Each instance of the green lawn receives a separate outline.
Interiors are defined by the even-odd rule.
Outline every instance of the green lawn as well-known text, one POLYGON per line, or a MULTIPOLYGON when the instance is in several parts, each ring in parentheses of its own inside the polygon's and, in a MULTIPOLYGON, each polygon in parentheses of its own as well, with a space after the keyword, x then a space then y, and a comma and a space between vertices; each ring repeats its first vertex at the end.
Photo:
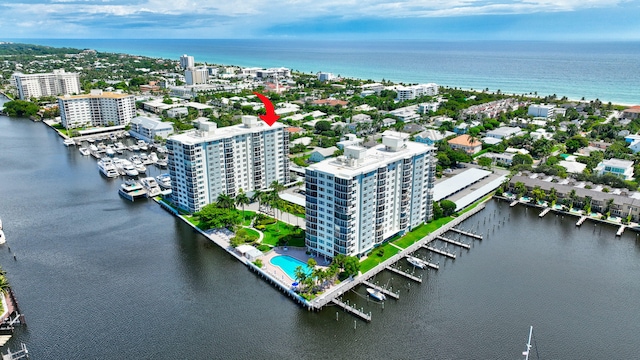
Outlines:
POLYGON ((360 262, 360 270, 363 274, 370 270, 382 262, 388 259, 397 254, 401 250, 387 243, 373 250, 371 254, 364 260, 360 262), (377 254, 380 248, 384 250, 384 256, 378 256, 377 254))
POLYGON ((287 238, 289 246, 304 247, 304 231, 299 228, 296 230, 294 226, 278 221, 278 224, 267 225, 264 230, 260 230, 263 232, 264 236, 262 243, 265 244, 275 246, 279 246, 278 244, 279 240, 287 238))
POLYGON ((246 210, 244 212, 241 210, 238 211, 243 215, 243 219, 242 225, 246 226, 250 226, 252 220, 255 215, 255 213, 254 211, 246 210))
POLYGON ((256 240, 259 238, 260 234, 256 230, 249 228, 242 228, 247 231, 248 234, 250 239, 256 240))

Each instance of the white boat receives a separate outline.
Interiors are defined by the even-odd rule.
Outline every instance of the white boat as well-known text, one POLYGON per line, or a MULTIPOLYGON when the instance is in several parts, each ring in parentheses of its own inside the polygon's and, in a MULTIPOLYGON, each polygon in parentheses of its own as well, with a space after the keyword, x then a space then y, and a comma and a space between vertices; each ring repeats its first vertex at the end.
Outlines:
POLYGON ((90 154, 90 152, 88 148, 84 147, 80 147, 79 150, 80 153, 84 156, 89 156, 90 154))
POLYGON ((114 178, 119 176, 119 174, 116 166, 112 159, 108 158, 103 158, 98 161, 98 167, 101 173, 105 176, 109 178, 114 178))
POLYGON ((92 137, 90 137, 86 139, 89 143, 94 143, 95 141, 96 140, 92 137))
POLYGON ((163 159, 157 159, 159 160, 155 163, 158 167, 162 168, 166 168, 168 165, 166 158, 161 158, 163 159))
POLYGON ((424 269, 426 266, 425 262, 422 260, 412 256, 407 256, 407 261, 412 265, 415 267, 422 269, 424 269))
POLYGON ((132 162, 136 170, 140 173, 146 173, 147 169, 146 167, 139 156, 137 155, 132 155, 129 160, 132 162))
POLYGON ((6 243, 6 237, 3 231, 4 230, 0 230, 0 244, 2 244, 6 243))
POLYGON ((137 198, 146 197, 147 192, 142 185, 133 180, 127 180, 121 186, 118 192, 123 197, 128 200, 133 201, 137 198))
POLYGON ((531 348, 532 347, 531 342, 532 336, 533 326, 531 326, 530 329, 527 345, 526 343, 526 349, 522 354, 524 357, 525 355, 525 360, 528 360, 531 348))
POLYGON ((105 152, 108 156, 114 156, 116 151, 114 146, 110 144, 106 147, 105 152))
POLYGON ((1 231, 3 227, 2 226, 2 221, 0 218, 0 229, 1 231))
POLYGON ((131 146, 130 145, 130 150, 133 151, 140 151, 140 147, 136 144, 135 144, 131 146))
POLYGON ((151 163, 156 163, 158 160, 159 159, 155 152, 151 152, 148 156, 148 158, 151 163))
POLYGON ((147 197, 154 197, 159 195, 162 194, 162 190, 159 185, 155 178, 151 177, 145 177, 140 180, 141 185, 146 189, 147 193, 147 197))
POLYGON ((386 299, 386 298, 385 294, 384 294, 378 290, 371 288, 367 288, 368 295, 375 299, 379 301, 385 301, 386 299))
POLYGON ((138 176, 139 174, 134 165, 129 160, 123 159, 119 159, 116 161, 114 160, 115 164, 119 171, 125 175, 132 177, 138 176))
POLYGON ((148 144, 143 140, 138 140, 137 143, 137 145, 141 151, 147 151, 148 149, 148 144))
POLYGON ((74 140, 72 139, 65 139, 63 142, 65 146, 76 145, 74 140))
POLYGON ((166 146, 159 146, 156 148, 158 152, 162 154, 167 152, 167 150, 166 146))
POLYGON ((164 189, 171 189, 171 179, 169 174, 164 173, 157 176, 156 179, 160 187, 164 189))
POLYGON ((89 150, 92 152, 98 152, 98 147, 96 145, 92 144, 89 146, 89 150))

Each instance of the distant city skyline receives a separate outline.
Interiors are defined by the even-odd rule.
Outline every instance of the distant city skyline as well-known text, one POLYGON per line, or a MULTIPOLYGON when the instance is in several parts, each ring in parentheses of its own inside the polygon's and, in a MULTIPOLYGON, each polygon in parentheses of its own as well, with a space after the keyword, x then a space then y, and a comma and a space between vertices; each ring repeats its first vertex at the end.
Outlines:
POLYGON ((318 0, 268 1, 247 0, 242 3, 204 0, 18 0, 12 3, 0 3, 0 12, 5 20, 0 25, 0 32, 9 39, 34 38, 280 38, 368 39, 515 40, 640 40, 640 0, 519 0, 515 1, 495 0, 397 0, 393 2, 374 0, 364 3, 353 1, 318 0))

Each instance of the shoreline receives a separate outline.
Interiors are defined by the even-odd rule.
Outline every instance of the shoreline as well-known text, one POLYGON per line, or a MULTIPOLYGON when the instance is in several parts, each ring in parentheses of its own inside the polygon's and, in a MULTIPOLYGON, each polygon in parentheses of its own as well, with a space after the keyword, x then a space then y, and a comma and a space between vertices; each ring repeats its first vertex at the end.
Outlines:
MULTIPOLYGON (((31 41, 44 46, 58 47, 105 49, 96 51, 113 54, 126 54, 132 56, 143 56, 155 59, 173 60, 183 52, 193 50, 200 59, 199 63, 209 63, 224 66, 238 66, 243 67, 264 66, 268 67, 287 66, 292 70, 303 69, 302 74, 316 74, 312 71, 332 72, 351 79, 376 79, 377 83, 384 79, 392 79, 396 83, 435 82, 442 86, 467 90, 472 88, 479 92, 488 87, 492 87, 494 92, 500 89, 503 94, 514 94, 527 96, 527 90, 522 91, 508 90, 497 84, 482 84, 477 86, 457 86, 450 81, 438 80, 439 76, 431 76, 431 79, 421 79, 426 73, 422 76, 403 74, 399 74, 390 69, 386 69, 387 74, 381 74, 375 70, 358 70, 343 64, 329 64, 317 63, 313 60, 309 60, 305 66, 300 65, 306 61, 297 58, 292 60, 273 58, 255 59, 251 56, 244 55, 244 61, 237 61, 241 54, 229 53, 213 54, 194 48, 193 42, 185 38, 184 51, 176 52, 174 56, 168 56, 170 49, 160 46, 128 49, 128 44, 122 45, 116 45, 112 43, 113 39, 18 39, 13 42, 31 41)), ((538 90, 539 94, 550 93, 556 93, 560 99, 565 95, 569 101, 581 102, 580 98, 585 97, 585 101, 599 99, 604 103, 610 102, 615 105, 626 106, 634 106, 633 102, 622 100, 611 100, 595 91, 596 95, 562 94, 562 87, 554 89, 538 90)), ((223 46, 236 41, 241 43, 241 47, 247 44, 251 46, 257 39, 204 39, 210 42, 220 42, 223 46)), ((556 44, 560 43, 579 44, 603 44, 616 43, 625 44, 629 42, 575 41, 563 42, 544 41, 540 43, 556 44)), ((145 41, 155 44, 174 41, 179 39, 136 39, 140 41, 145 41)), ((442 44, 457 43, 453 41, 408 40, 429 43, 438 43, 442 44)), ((513 43, 513 41, 494 40, 489 43, 513 43)), ((392 43, 396 40, 373 40, 369 43, 374 43, 380 41, 392 43)), ((326 43, 317 39, 310 42, 326 43)), ((533 41, 515 41, 525 44, 533 41)), ((477 51, 476 47, 472 47, 471 51, 477 51)), ((465 43, 474 44, 475 42, 468 41, 465 43)))

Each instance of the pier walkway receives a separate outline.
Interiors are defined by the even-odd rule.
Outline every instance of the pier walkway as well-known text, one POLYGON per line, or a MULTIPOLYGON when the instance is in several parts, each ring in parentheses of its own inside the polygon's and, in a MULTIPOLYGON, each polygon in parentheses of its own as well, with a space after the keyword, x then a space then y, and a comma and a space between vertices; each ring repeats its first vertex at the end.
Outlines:
POLYGON ((514 201, 510 203, 510 207, 512 207, 518 204, 518 200, 514 200, 514 201))
POLYGON ((386 295, 395 299, 399 299, 399 293, 394 293, 391 291, 365 280, 361 283, 380 292, 386 295))
POLYGON ((422 283, 422 279, 421 277, 417 277, 411 274, 405 272, 396 268, 389 266, 385 268, 395 273, 403 276, 414 281, 419 282, 417 283, 422 283))
POLYGON ((348 305, 337 299, 332 299, 331 302, 340 307, 346 311, 351 313, 364 320, 368 322, 371 322, 371 313, 367 314, 349 305, 348 305))
POLYGON ((587 216, 581 216, 579 220, 576 222, 576 226, 581 226, 583 222, 587 219, 587 216))
POLYGON ((472 247, 468 244, 467 244, 450 239, 443 236, 437 236, 436 238, 438 239, 454 245, 459 246, 466 249, 470 249, 472 247))
POLYGON ((551 211, 551 208, 545 208, 539 215, 540 218, 544 217, 547 213, 551 211))
POLYGON ((452 253, 442 250, 426 245, 423 245, 424 248, 432 252, 454 259, 456 258, 456 255, 452 253))
POLYGON ((453 227, 449 229, 449 230, 471 237, 481 240, 482 240, 482 235, 475 234, 467 231, 461 230, 453 227))

